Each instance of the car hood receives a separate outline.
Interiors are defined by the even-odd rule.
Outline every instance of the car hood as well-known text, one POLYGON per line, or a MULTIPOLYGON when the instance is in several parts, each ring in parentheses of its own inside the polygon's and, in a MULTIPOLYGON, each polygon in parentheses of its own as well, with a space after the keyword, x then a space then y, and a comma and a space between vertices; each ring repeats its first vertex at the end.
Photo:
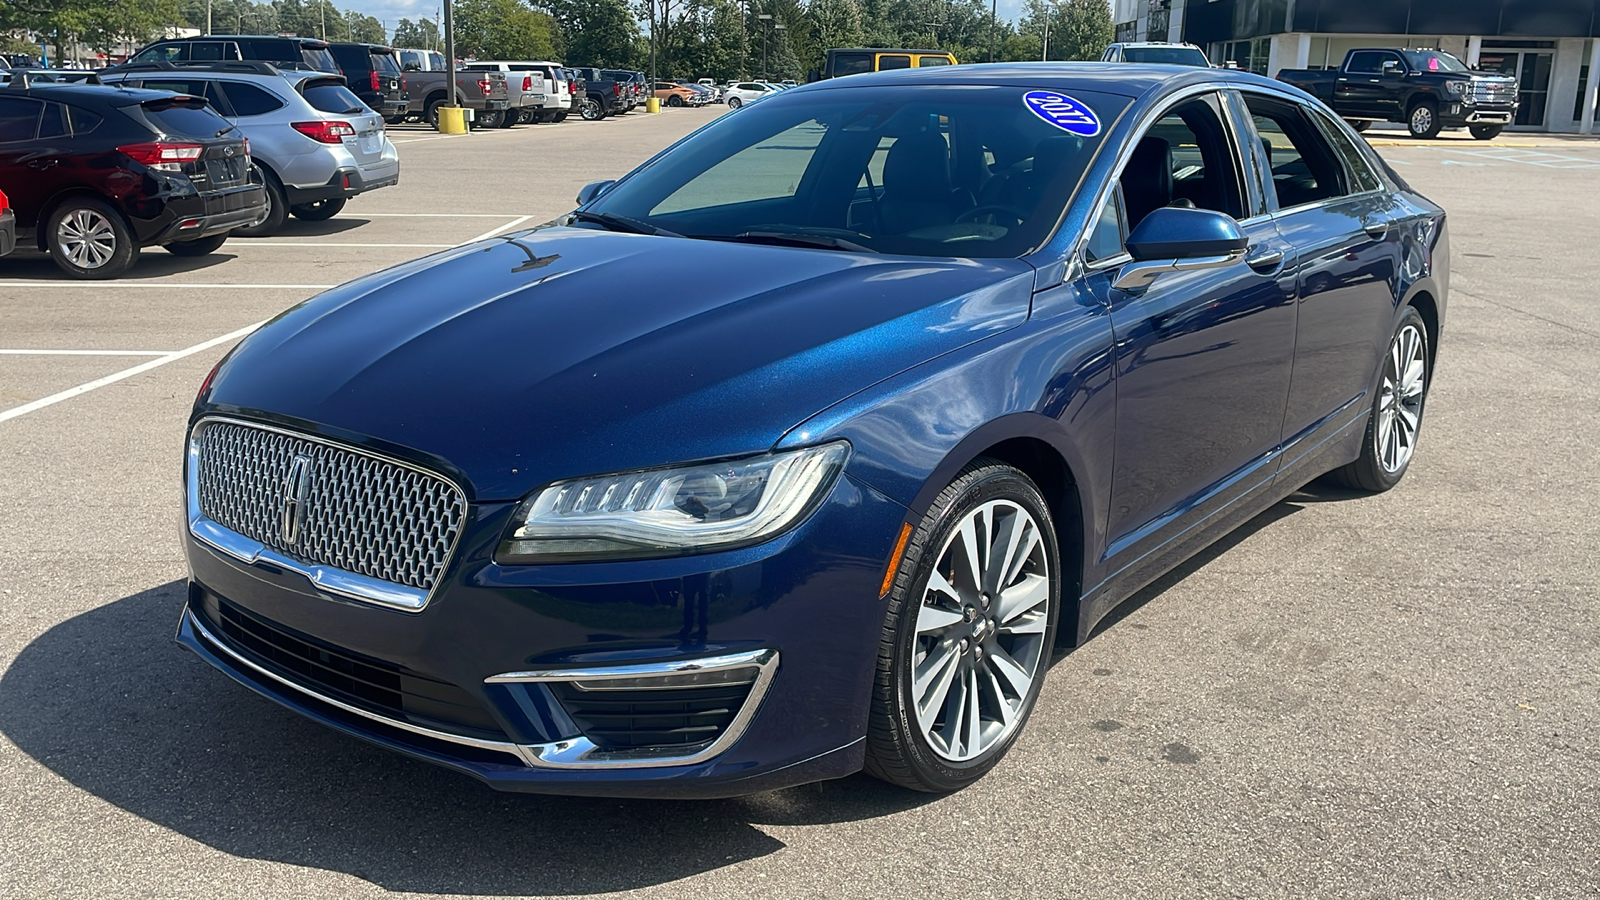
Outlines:
POLYGON ((290 309, 243 341, 216 372, 204 411, 276 421, 416 459, 453 475, 476 500, 511 500, 552 479, 761 452, 796 425, 828 406, 903 370, 1025 321, 1029 308, 1034 270, 1018 260, 955 260, 881 256, 548 227, 445 251, 338 287, 290 309))

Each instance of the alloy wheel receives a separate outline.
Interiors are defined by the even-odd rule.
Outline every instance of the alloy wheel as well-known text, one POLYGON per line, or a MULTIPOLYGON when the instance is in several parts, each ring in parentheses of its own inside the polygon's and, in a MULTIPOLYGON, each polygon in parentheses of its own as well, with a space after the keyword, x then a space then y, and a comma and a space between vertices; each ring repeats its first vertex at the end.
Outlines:
POLYGON ((1417 326, 1408 324, 1396 334, 1386 361, 1380 388, 1376 437, 1379 462, 1388 473, 1395 473, 1404 468, 1414 453, 1426 389, 1427 367, 1425 338, 1417 326))
POLYGON ((1419 105, 1413 111, 1411 117, 1411 129, 1414 134, 1425 134, 1431 129, 1434 115, 1432 109, 1425 105, 1419 105))
POLYGON ((955 763, 972 760, 1006 740, 1022 720, 1034 681, 1042 675, 1050 617, 1051 586, 1048 551, 1035 518, 1019 504, 1002 498, 982 504, 967 515, 947 539, 929 579, 917 616, 915 644, 910 659, 911 694, 918 730, 936 754, 955 763))
POLYGON ((85 270, 98 269, 112 259, 116 252, 116 233, 110 221, 101 213, 92 209, 75 209, 57 224, 56 238, 63 254, 72 265, 85 270))

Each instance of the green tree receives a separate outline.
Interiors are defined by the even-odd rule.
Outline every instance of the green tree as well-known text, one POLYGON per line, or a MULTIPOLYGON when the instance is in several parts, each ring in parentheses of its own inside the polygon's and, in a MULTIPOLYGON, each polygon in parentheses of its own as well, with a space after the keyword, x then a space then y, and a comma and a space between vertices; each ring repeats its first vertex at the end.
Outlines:
POLYGON ((416 22, 402 18, 395 28, 392 44, 397 47, 423 49, 436 49, 443 45, 440 30, 436 22, 426 18, 421 19, 416 22))
POLYGON ((1103 0, 1062 0, 1058 4, 1045 0, 1028 0, 1025 8, 1026 12, 1019 31, 1040 35, 1042 41, 1046 17, 1049 22, 1048 55, 1049 60, 1097 60, 1113 37, 1114 29, 1109 8, 1103 0))
POLYGON ((564 61, 570 64, 608 68, 639 68, 645 65, 637 46, 640 36, 639 23, 623 0, 549 0, 548 8, 559 24, 564 43, 564 61))
POLYGON ((366 43, 382 44, 386 42, 387 36, 381 21, 371 15, 365 15, 348 10, 344 15, 348 28, 351 40, 366 43))
POLYGON ((536 11, 517 0, 457 0, 454 15, 456 53, 460 56, 487 59, 545 59, 556 55, 558 27, 556 21, 548 14, 536 11))
POLYGON ((861 46, 865 39, 862 8, 858 0, 812 0, 806 11, 809 28, 801 61, 809 69, 822 69, 827 49, 861 46))

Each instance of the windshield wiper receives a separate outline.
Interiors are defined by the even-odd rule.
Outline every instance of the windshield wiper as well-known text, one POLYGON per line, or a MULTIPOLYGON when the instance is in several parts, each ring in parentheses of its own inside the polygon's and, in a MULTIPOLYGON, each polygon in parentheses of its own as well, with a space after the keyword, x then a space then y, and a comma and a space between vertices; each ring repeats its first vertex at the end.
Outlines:
POLYGON ((851 252, 878 253, 878 251, 856 242, 844 238, 828 235, 759 230, 753 230, 730 236, 705 236, 712 239, 729 241, 843 250, 851 252))
POLYGON ((570 214, 575 221, 590 222, 601 225, 611 231, 669 237, 685 237, 679 233, 657 227, 646 222, 629 217, 616 214, 579 210, 570 214))

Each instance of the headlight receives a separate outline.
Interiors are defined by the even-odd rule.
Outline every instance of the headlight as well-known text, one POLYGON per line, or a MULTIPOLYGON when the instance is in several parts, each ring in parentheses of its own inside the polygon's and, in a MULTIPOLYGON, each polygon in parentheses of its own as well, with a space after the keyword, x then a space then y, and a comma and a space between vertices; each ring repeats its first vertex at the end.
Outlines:
POLYGON ((1446 92, 1457 96, 1461 96, 1467 93, 1470 83, 1466 81, 1447 81, 1444 85, 1446 92))
POLYGON ((527 564, 672 556, 720 550, 770 539, 798 522, 832 486, 848 455, 849 444, 837 442, 815 447, 718 463, 647 470, 557 482, 542 488, 520 504, 495 557, 501 564, 527 564))

